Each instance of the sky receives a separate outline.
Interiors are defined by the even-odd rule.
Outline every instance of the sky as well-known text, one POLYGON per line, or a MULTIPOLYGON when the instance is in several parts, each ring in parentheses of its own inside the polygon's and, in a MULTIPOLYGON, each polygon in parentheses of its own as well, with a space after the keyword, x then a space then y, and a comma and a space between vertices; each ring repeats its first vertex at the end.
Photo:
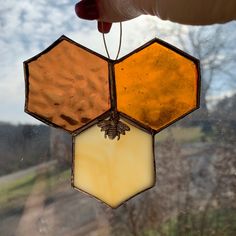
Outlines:
MULTIPOLYGON (((24 113, 24 99, 25 99, 23 67, 23 62, 37 54, 46 48, 62 35, 66 35, 73 40, 105 56, 105 52, 101 34, 97 30, 95 21, 90 22, 78 19, 74 12, 74 6, 77 1, 67 0, 62 0, 58 1, 52 0, 3 0, 0 5, 0 53, 1 57, 0 64, 0 121, 15 123, 39 123, 37 120, 24 113)), ((142 16, 130 21, 123 23, 123 38, 121 50, 121 56, 130 52, 139 46, 159 35, 156 25, 166 28, 171 27, 175 27, 175 24, 167 21, 162 21, 154 17, 146 16, 142 16)), ((107 36, 107 44, 110 52, 114 59, 118 47, 119 39, 119 24, 116 24, 107 36)))

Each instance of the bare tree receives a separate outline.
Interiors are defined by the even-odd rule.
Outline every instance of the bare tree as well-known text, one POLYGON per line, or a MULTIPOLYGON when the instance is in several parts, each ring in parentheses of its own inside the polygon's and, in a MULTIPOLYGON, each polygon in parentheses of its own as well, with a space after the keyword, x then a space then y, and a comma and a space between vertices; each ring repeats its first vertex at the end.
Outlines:
MULTIPOLYGON (((172 236, 197 235, 195 236, 214 235, 222 235, 216 233, 215 228, 221 232, 218 227, 212 225, 218 222, 215 210, 221 207, 234 207, 235 203, 228 198, 235 199, 235 158, 235 152, 231 149, 220 149, 222 153, 218 155, 216 147, 218 142, 209 143, 206 149, 201 145, 198 152, 194 155, 191 152, 188 156, 182 153, 184 147, 178 144, 172 139, 171 134, 167 141, 157 145, 157 183, 156 187, 128 202, 126 205, 111 213, 110 220, 114 235, 152 235, 151 233, 146 233, 146 229, 154 229, 153 235, 172 236), (196 167, 200 157, 202 160, 202 166, 196 167), (220 158, 216 163, 213 158, 220 158), (195 182, 201 183, 195 186, 195 182)), ((234 24, 224 26, 217 25, 212 27, 197 27, 177 26, 169 30, 165 29, 158 29, 157 32, 164 32, 161 38, 175 45, 194 56, 200 59, 201 63, 202 77, 201 110, 195 119, 209 121, 209 115, 210 111, 207 106, 207 99, 210 94, 226 90, 236 84, 236 50, 235 43, 236 35, 233 31, 234 24)), ((230 138, 228 134, 229 141, 224 142, 223 147, 226 147, 229 142, 235 143, 235 137, 230 138)), ((223 138, 228 135, 224 132, 222 136, 217 138, 223 138)))
POLYGON ((212 92, 216 92, 232 88, 232 85, 236 86, 236 72, 235 68, 236 64, 236 46, 235 48, 236 35, 235 31, 236 23, 232 23, 227 25, 204 26, 200 27, 178 25, 174 25, 168 29, 157 29, 157 32, 162 32, 160 37, 172 43, 200 60, 201 64, 201 75, 202 79, 201 92, 201 118, 208 116, 207 102, 207 98, 212 92))
POLYGON ((188 167, 181 153, 181 148, 172 137, 171 131, 167 139, 167 140, 157 145, 158 154, 157 152, 157 181, 155 187, 129 201, 118 209, 110 212, 109 217, 114 235, 127 235, 137 236, 150 235, 150 230, 158 232, 163 236, 169 236, 168 232, 162 229, 162 226, 165 222, 178 215, 178 211, 184 207, 185 199, 187 197, 186 189, 187 183, 189 180, 187 177, 188 167))

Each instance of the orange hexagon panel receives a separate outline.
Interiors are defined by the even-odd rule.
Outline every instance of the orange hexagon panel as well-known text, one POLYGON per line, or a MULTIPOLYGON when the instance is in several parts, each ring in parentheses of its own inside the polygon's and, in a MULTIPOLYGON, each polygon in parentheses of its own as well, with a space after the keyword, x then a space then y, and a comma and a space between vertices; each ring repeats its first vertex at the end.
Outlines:
POLYGON ((60 127, 70 132, 72 132, 80 128, 90 122, 110 109, 110 99, 108 75, 108 64, 105 58, 76 43, 64 36, 62 36, 46 50, 24 63, 25 67, 26 87, 26 98, 25 111, 46 123, 60 127))
POLYGON ((116 84, 117 106, 118 111, 123 113, 134 119, 143 125, 149 127, 157 132, 181 118, 199 107, 199 90, 200 88, 199 61, 176 48, 158 39, 154 39, 146 45, 116 62, 114 66, 114 71, 116 84))

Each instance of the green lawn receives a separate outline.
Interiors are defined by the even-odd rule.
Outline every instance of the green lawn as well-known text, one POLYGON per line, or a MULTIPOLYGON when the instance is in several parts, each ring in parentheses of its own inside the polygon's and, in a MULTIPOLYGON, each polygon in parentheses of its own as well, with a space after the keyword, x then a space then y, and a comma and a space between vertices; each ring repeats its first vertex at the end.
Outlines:
POLYGON ((181 217, 179 222, 177 217, 170 220, 160 226, 158 230, 154 230, 150 229, 143 232, 142 236, 236 236, 236 209, 226 208, 228 209, 212 209, 208 212, 204 221, 202 223, 202 212, 197 212, 193 214, 186 214, 183 219, 181 217))
POLYGON ((185 128, 187 127, 182 127, 176 126, 178 127, 169 127, 165 129, 156 135, 156 140, 157 142, 161 142, 165 141, 168 137, 173 137, 176 142, 183 143, 187 143, 201 141, 204 135, 201 131, 201 128, 199 127, 193 127, 185 128))
POLYGON ((49 190, 50 188, 50 192, 53 188, 55 188, 63 181, 70 179, 70 170, 58 171, 57 171, 55 167, 54 169, 46 171, 43 173, 38 174, 36 171, 32 171, 32 172, 20 178, 12 180, 6 183, 0 185, 0 211, 1 211, 14 208, 19 208, 23 206, 26 199, 30 193, 36 181, 46 181, 46 185, 49 190))
POLYGON ((6 183, 0 185, 0 210, 11 207, 14 205, 21 205, 24 200, 26 197, 30 192, 36 179, 36 173, 31 173, 19 179, 12 180, 6 183))

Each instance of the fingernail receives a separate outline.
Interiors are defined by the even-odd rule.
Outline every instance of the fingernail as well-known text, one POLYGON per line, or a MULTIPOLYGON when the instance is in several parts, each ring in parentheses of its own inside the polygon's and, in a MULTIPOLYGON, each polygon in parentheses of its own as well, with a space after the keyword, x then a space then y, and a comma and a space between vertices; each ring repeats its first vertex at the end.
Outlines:
POLYGON ((109 33, 110 30, 112 26, 112 23, 110 23, 98 21, 98 28, 99 32, 104 33, 109 33))
POLYGON ((78 17, 82 18, 83 19, 90 20, 94 20, 99 18, 99 14, 98 9, 96 2, 96 0, 83 0, 79 2, 75 5, 75 11, 78 17))

